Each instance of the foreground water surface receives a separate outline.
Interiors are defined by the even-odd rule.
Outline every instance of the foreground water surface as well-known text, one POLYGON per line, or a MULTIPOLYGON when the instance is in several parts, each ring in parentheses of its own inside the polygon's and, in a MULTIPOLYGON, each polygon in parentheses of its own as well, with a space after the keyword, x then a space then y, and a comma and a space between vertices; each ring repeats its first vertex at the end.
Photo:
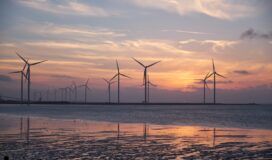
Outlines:
POLYGON ((216 127, 228 127, 260 129, 272 129, 272 105, 193 105, 171 106, 163 105, 161 106, 157 105, 153 106, 137 105, 127 105, 129 106, 121 105, 79 105, 29 105, 31 106, 23 105, 0 105, 0 113, 28 116, 37 116, 55 118, 75 119, 79 119, 114 122, 135 123, 171 124, 184 125, 192 125, 216 127))
POLYGON ((79 106, 61 105, 63 106, 39 105, 24 106, 18 105, 0 105, 0 160, 6 155, 13 159, 90 159, 272 159, 272 129, 271 131, 272 112, 271 107, 267 105, 255 106, 79 106))

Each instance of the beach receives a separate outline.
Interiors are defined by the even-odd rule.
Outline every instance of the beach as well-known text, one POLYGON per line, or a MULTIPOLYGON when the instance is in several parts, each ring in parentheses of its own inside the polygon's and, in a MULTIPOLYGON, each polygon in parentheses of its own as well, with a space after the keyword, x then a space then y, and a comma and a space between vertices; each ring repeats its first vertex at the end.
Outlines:
POLYGON ((89 159, 272 159, 272 108, 268 105, 238 106, 143 106, 80 106, 26 105, 0 105, 0 125, 1 129, 0 136, 0 160, 4 156, 8 156, 12 159, 89 159))

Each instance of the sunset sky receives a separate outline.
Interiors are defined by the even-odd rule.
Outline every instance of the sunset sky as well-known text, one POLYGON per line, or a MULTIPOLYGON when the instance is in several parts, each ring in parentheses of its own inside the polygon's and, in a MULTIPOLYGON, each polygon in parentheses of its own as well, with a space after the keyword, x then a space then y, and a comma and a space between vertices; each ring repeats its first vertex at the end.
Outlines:
MULTIPOLYGON (((23 0, 5 0, 0 2, 0 95, 5 96, 19 97, 20 82, 19 75, 8 74, 9 72, 19 70, 23 67, 23 63, 14 52, 17 51, 31 62, 42 60, 49 60, 32 68, 32 76, 33 90, 44 90, 69 86, 73 80, 80 85, 90 78, 89 86, 93 90, 90 94, 90 100, 106 100, 106 85, 102 78, 110 79, 116 72, 115 58, 119 61, 121 72, 134 79, 121 78, 121 96, 123 101, 141 101, 143 97, 143 88, 141 87, 143 75, 143 68, 130 58, 134 57, 147 65, 156 61, 162 61, 149 69, 150 80, 159 87, 152 88, 151 96, 154 101, 162 101, 197 102, 202 101, 202 84, 197 79, 203 78, 212 68, 211 58, 214 59, 217 72, 227 77, 227 79, 218 78, 218 99, 222 102, 249 102, 272 103, 272 1, 268 0, 137 0, 23 0)), ((116 96, 116 85, 114 85, 112 95, 116 96)), ((212 91, 208 91, 208 98, 211 98, 212 91)), ((209 83, 210 90, 213 85, 209 83)))

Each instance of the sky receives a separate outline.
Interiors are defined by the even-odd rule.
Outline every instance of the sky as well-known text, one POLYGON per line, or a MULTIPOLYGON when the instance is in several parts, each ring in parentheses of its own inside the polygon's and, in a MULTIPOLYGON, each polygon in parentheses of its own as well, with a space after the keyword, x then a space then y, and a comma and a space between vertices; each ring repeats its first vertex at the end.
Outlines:
MULTIPOLYGON (((227 78, 217 78, 218 102, 241 102, 272 103, 272 21, 271 17, 272 7, 272 1, 267 0, 146 0, 44 0, 2 0, 0 6, 0 96, 20 97, 20 76, 9 72, 21 70, 24 64, 15 53, 16 51, 31 62, 36 62, 40 60, 49 60, 31 68, 32 84, 32 91, 43 91, 70 86, 74 80, 80 86, 90 77, 89 86, 91 90, 88 96, 88 101, 107 101, 107 87, 102 78, 111 79, 116 73, 116 67, 115 60, 118 60, 121 71, 133 79, 121 78, 121 101, 134 102, 141 102, 144 97, 142 84, 143 76, 143 68, 130 57, 135 58, 147 65, 157 61, 162 61, 148 69, 150 81, 158 86, 150 88, 151 102, 202 102, 203 93, 203 85, 198 79, 204 78, 206 74, 212 70, 212 59, 214 59, 216 71, 227 78)), ((212 79, 208 80, 207 102, 212 100, 212 79)), ((116 101, 116 83, 112 87, 112 96, 116 101)), ((78 93, 83 99, 83 87, 78 93)))

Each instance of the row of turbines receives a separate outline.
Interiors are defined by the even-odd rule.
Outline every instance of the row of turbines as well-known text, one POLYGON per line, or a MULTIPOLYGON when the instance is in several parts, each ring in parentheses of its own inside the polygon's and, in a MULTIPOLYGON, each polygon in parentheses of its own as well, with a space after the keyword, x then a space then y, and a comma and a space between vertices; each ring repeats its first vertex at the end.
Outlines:
POLYGON ((51 98, 51 101, 54 96, 53 101, 58 101, 58 100, 58 96, 60 100, 59 101, 65 102, 66 101, 72 101, 77 102, 78 100, 78 88, 83 88, 84 90, 84 98, 86 103, 87 101, 87 91, 89 91, 91 90, 88 85, 89 79, 82 85, 78 85, 73 81, 72 80, 72 84, 66 87, 57 88, 53 89, 48 89, 45 91, 33 91, 34 101, 41 101, 44 99, 46 99, 46 101, 50 101, 51 98))
MULTIPOLYGON (((30 96, 31 88, 31 66, 32 66, 48 61, 46 60, 40 61, 33 63, 29 63, 29 60, 25 58, 16 52, 17 56, 25 63, 22 69, 18 71, 10 72, 12 74, 17 73, 15 74, 20 74, 21 84, 21 95, 20 99, 22 104, 24 101, 24 94, 23 96, 24 90, 24 80, 27 81, 27 103, 30 104, 31 100, 30 96), (25 71, 26 68, 26 73, 25 71)), ((77 102, 78 91, 78 87, 84 87, 84 102, 87 103, 87 93, 91 90, 88 85, 89 79, 88 79, 84 84, 78 85, 74 82, 69 86, 61 88, 54 89, 53 92, 54 97, 54 101, 57 101, 57 93, 60 93, 61 101, 72 101, 72 95, 74 96, 73 101, 77 102)), ((131 79, 131 77, 121 72, 119 66, 117 59, 116 61, 117 73, 110 79, 103 78, 107 85, 108 93, 108 103, 111 103, 111 85, 117 82, 117 103, 120 103, 120 97, 121 77, 123 77, 131 79)), ((150 93, 149 95, 150 86, 157 87, 150 81, 147 69, 151 67, 162 61, 158 61, 148 65, 145 65, 137 59, 131 58, 136 62, 143 67, 144 71, 143 78, 143 82, 142 86, 144 86, 144 103, 150 103, 150 93)), ((206 86, 208 89, 207 80, 211 77, 213 77, 213 103, 216 104, 216 77, 218 76, 223 78, 227 78, 220 74, 216 71, 214 62, 212 59, 212 72, 207 73, 203 79, 195 79, 200 80, 203 84, 203 103, 206 103, 206 86)), ((42 92, 34 91, 34 99, 36 102, 36 98, 39 97, 38 100, 41 101, 42 97, 42 92)), ((49 101, 49 97, 50 93, 49 88, 46 92, 47 101, 49 101)))

